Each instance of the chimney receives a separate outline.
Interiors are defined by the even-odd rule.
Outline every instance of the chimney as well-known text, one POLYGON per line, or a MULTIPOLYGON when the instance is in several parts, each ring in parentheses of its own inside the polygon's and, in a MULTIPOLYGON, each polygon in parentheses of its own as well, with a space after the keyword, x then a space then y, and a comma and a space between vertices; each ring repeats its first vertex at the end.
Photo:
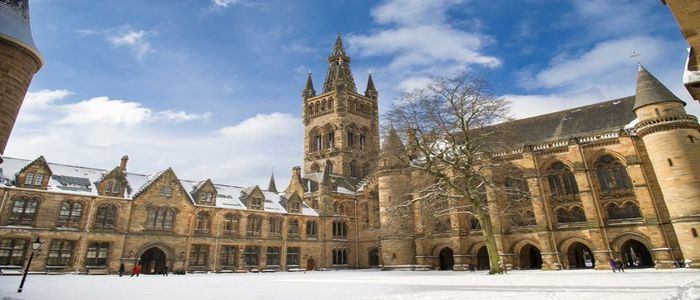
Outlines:
POLYGON ((126 172, 126 171, 128 160, 129 159, 127 155, 125 155, 121 158, 120 169, 122 172, 126 172))

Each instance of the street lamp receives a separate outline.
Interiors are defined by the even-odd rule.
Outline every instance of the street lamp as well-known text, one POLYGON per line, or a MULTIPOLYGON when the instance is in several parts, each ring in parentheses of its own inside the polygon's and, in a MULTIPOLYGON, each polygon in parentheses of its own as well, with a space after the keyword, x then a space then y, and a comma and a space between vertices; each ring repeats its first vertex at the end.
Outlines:
POLYGON ((29 258, 28 262, 25 268, 23 276, 19 287, 17 291, 19 293, 21 293, 26 279, 27 274, 35 252, 41 248, 42 244, 38 236, 37 238, 32 244, 32 251, 29 258))

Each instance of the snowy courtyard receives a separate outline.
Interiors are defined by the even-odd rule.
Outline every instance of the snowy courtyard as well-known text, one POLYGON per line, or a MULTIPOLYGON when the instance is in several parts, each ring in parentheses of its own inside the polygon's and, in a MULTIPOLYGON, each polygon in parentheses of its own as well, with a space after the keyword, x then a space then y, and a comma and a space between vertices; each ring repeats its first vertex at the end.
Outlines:
POLYGON ((434 271, 424 272, 384 272, 372 270, 293 273, 237 274, 198 274, 161 276, 157 275, 143 275, 138 278, 106 276, 66 275, 29 275, 23 294, 17 294, 16 290, 21 278, 17 276, 0 276, 0 300, 19 299, 235 299, 469 299, 617 299, 700 299, 700 271, 686 270, 660 271, 649 269, 644 270, 629 270, 624 274, 588 270, 553 272, 531 271, 513 271, 506 275, 490 276, 482 272, 471 273, 465 272, 434 271))

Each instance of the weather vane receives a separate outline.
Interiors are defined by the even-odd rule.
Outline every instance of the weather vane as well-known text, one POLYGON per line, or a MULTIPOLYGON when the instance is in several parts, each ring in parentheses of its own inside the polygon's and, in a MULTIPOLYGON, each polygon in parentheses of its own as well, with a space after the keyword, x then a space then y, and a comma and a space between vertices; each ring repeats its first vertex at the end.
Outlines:
POLYGON ((637 58, 641 56, 642 56, 642 54, 636 51, 632 51, 632 55, 631 53, 630 58, 634 59, 638 64, 640 64, 639 60, 637 58))

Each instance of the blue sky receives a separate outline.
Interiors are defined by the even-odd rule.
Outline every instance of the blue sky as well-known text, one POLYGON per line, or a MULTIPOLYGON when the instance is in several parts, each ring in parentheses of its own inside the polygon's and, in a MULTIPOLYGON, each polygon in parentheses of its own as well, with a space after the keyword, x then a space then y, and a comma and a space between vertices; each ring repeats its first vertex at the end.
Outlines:
POLYGON ((453 75, 465 71, 488 72, 495 93, 513 101, 513 117, 530 116, 634 94, 636 68, 632 52, 643 54, 636 58, 688 103, 688 110, 699 115, 700 105, 690 100, 680 81, 688 47, 668 9, 658 1, 615 0, 569 1, 523 0, 518 1, 432 0, 337 1, 269 0, 127 0, 111 1, 77 0, 30 0, 34 39, 47 63, 34 78, 5 154, 30 159, 42 154, 54 162, 103 168, 115 167, 124 153, 130 156, 129 170, 148 174, 171 166, 180 177, 195 180, 211 178, 217 182, 240 185, 265 184, 273 168, 281 186, 286 185, 291 167, 302 163, 301 91, 308 71, 312 72, 317 91, 322 87, 327 59, 337 33, 343 35, 359 90, 364 91, 367 74, 371 70, 380 94, 380 110, 386 109, 399 92, 423 86, 432 75, 453 75))

